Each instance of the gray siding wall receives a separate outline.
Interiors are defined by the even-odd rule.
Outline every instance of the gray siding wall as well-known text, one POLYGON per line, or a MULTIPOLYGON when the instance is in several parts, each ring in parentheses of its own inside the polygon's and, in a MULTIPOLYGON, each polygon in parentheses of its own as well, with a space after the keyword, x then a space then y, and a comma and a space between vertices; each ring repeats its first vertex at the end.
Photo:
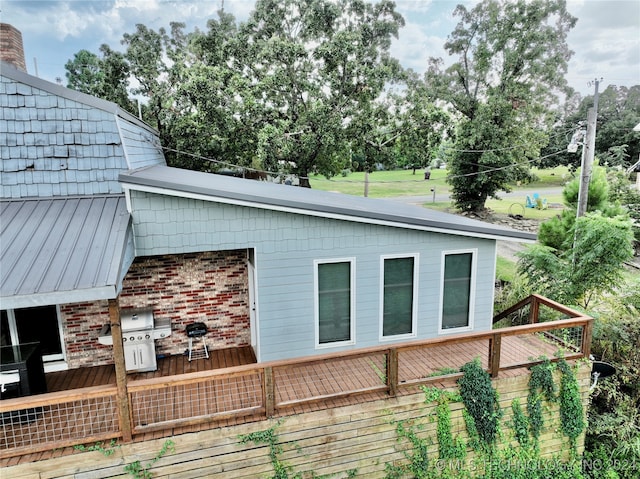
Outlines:
POLYGON ((478 250, 474 330, 491 330, 495 258, 495 241, 320 218, 132 191, 132 203, 136 252, 138 256, 200 251, 254 248, 256 256, 257 294, 259 313, 259 334, 261 361, 296 357, 375 345, 379 343, 380 255, 419 252, 419 278, 417 339, 437 336, 438 330, 442 251, 474 248, 478 250), (314 259, 356 258, 356 340, 353 346, 324 349, 315 349, 314 308, 314 259))
POLYGON ((147 140, 155 135, 120 118, 121 127, 120 131, 114 114, 77 101, 62 97, 41 89, 0 76, 0 163, 1 187, 0 197, 11 198, 101 194, 123 192, 117 178, 121 171, 129 169, 124 153, 120 132, 126 132, 127 144, 130 148, 133 167, 140 165, 165 163, 157 147, 147 140))
POLYGON ((162 164, 166 164, 160 143, 159 138, 148 130, 118 117, 118 124, 129 169, 136 169, 148 166, 162 164))

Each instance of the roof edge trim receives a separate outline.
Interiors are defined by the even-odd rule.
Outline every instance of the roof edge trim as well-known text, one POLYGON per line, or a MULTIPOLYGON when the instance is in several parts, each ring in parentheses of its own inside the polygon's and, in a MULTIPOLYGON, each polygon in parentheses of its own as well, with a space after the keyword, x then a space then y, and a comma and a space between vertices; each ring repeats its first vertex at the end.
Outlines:
POLYGON ((447 225, 426 225, 415 222, 405 222, 392 219, 378 219, 367 216, 357 216, 347 212, 337 213, 332 213, 325 211, 255 202, 213 195, 206 193, 200 193, 160 186, 148 185, 141 181, 131 181, 141 179, 129 176, 125 177, 121 173, 120 182, 124 190, 142 191, 157 194, 241 206, 297 214, 369 224, 396 227, 415 230, 441 233, 467 237, 526 243, 532 243, 536 242, 536 236, 530 233, 513 230, 516 234, 511 236, 496 234, 490 231, 482 232, 451 228, 447 225))

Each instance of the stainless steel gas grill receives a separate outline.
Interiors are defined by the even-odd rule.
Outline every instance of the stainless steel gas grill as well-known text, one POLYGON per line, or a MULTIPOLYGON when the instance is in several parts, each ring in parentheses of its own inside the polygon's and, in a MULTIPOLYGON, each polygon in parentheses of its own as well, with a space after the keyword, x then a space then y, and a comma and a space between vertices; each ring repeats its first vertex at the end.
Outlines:
MULTIPOLYGON (((155 341, 171 335, 171 326, 169 321, 155 321, 153 311, 149 309, 123 310, 120 315, 125 361, 125 367, 127 371, 136 372, 155 371, 157 367, 155 341)), ((102 328, 98 341, 102 344, 112 345, 113 341, 109 324, 102 328)))

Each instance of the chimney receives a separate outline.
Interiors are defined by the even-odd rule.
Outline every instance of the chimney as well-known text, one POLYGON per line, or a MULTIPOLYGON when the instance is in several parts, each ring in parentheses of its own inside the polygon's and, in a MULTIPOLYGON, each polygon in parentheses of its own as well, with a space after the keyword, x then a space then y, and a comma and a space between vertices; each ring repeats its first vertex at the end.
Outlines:
POLYGON ((16 68, 27 73, 21 32, 9 24, 4 23, 0 23, 0 60, 4 61, 12 65, 16 68))

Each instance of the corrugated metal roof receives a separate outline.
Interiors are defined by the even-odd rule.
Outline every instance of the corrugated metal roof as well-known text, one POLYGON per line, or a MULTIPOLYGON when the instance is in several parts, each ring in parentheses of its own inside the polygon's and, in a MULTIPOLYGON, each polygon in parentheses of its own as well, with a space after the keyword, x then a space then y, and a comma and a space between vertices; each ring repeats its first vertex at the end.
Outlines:
POLYGON ((101 196, 10 200, 0 201, 0 307, 4 309, 115 298, 120 290, 122 279, 134 257, 130 218, 123 195, 99 195, 101 196))
POLYGON ((124 188, 147 190, 169 195, 199 198, 206 200, 327 217, 433 231, 459 235, 522 242, 532 242, 536 240, 535 234, 503 227, 469 218, 387 200, 367 198, 251 180, 162 166, 153 166, 147 168, 121 173, 120 180, 124 188))

